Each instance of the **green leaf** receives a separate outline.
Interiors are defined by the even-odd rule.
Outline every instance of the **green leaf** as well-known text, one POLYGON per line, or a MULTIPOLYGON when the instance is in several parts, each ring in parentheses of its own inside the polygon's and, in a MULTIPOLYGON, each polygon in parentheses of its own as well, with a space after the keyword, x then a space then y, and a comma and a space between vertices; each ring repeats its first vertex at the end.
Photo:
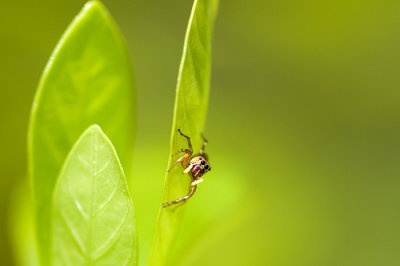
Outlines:
POLYGON ((107 11, 102 4, 94 0, 86 4, 65 32, 54 51, 43 73, 33 105, 30 126, 28 146, 30 170, 30 175, 32 180, 35 203, 36 223, 40 260, 42 265, 48 265, 49 239, 49 232, 51 197, 57 177, 60 171, 62 164, 75 141, 86 128, 93 124, 99 124, 112 140, 125 168, 129 162, 132 150, 133 130, 133 81, 131 65, 125 44, 116 25, 107 11))
MULTIPOLYGON (((214 18, 217 5, 216 1, 210 0, 195 0, 193 6, 186 33, 182 58, 179 71, 174 110, 171 141, 171 154, 182 148, 187 148, 187 140, 178 134, 177 129, 182 128, 183 133, 191 137, 193 145, 195 151, 199 149, 202 143, 201 134, 203 133, 205 124, 208 104, 211 62, 211 36, 214 18)), ((170 265, 170 252, 176 239, 179 227, 182 222, 185 203, 178 205, 160 209, 155 231, 149 263, 151 265, 170 265)), ((182 169, 178 166, 166 175, 163 193, 163 202, 170 201, 187 194, 190 182, 190 176, 182 174, 182 169)), ((176 158, 168 160, 170 166, 176 158)))
POLYGON ((134 209, 127 185, 126 179, 114 148, 107 137, 98 126, 92 126, 82 134, 65 161, 54 192, 54 202, 52 212, 52 261, 54 265, 137 265, 137 240, 134 219, 134 209))

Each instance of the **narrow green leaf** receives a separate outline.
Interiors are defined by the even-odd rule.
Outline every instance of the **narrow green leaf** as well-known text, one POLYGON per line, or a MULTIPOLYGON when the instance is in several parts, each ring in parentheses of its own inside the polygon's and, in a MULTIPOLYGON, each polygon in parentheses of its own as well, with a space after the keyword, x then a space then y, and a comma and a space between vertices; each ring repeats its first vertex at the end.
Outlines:
POLYGON ((137 265, 137 240, 134 219, 134 209, 123 171, 116 153, 110 141, 98 126, 92 126, 82 134, 65 161, 54 192, 52 215, 52 259, 53 265, 137 265))
POLYGON ((119 31, 108 12, 100 2, 94 1, 87 3, 68 28, 55 49, 43 73, 33 105, 30 126, 28 147, 29 153, 30 174, 33 186, 36 216, 36 227, 41 264, 47 266, 49 254, 49 226, 51 198, 55 182, 61 168, 62 164, 75 141, 86 128, 93 124, 99 124, 113 141, 116 149, 121 158, 122 166, 127 167, 132 149, 133 131, 133 82, 132 71, 129 57, 126 47, 119 31))
MULTIPOLYGON (((202 142, 201 135, 203 133, 205 124, 208 104, 211 62, 211 35, 217 4, 215 0, 195 0, 192 9, 185 38, 183 53, 179 72, 177 85, 173 120, 171 142, 171 154, 182 148, 187 148, 187 140, 178 134, 177 129, 181 128, 184 133, 191 137, 195 152, 200 148, 202 142)), ((160 209, 155 231, 149 263, 151 265, 169 265, 171 250, 176 239, 178 230, 182 221, 185 203, 178 205, 160 209)), ((190 182, 190 177, 182 174, 182 169, 178 166, 166 175, 163 194, 163 202, 173 200, 187 194, 190 182)), ((173 163, 174 158, 169 160, 169 166, 173 163)))

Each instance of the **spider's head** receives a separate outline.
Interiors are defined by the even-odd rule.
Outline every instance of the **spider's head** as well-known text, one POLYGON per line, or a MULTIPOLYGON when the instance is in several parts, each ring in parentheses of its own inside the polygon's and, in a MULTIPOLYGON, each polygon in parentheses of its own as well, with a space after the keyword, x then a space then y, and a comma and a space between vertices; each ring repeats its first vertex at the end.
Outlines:
POLYGON ((206 173, 211 170, 211 168, 205 158, 201 156, 196 156, 192 158, 189 163, 190 167, 190 172, 194 178, 198 178, 202 176, 206 173))

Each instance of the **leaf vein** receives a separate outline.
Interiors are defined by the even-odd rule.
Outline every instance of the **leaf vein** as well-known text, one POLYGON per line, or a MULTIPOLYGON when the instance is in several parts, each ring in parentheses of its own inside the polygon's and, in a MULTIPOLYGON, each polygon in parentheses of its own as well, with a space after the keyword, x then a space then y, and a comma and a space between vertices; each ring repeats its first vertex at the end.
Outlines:
POLYGON ((111 194, 106 200, 103 204, 100 205, 100 206, 95 212, 93 216, 93 218, 95 217, 103 211, 107 207, 108 207, 117 193, 118 189, 120 186, 121 178, 118 179, 118 183, 115 187, 115 188, 111 194))
POLYGON ((71 232, 72 238, 77 245, 79 250, 82 255, 84 255, 86 254, 86 250, 85 249, 82 241, 79 237, 78 235, 80 235, 72 228, 74 228, 69 222, 69 221, 65 216, 63 212, 60 212, 60 217, 61 215, 62 220, 66 225, 68 230, 71 232))
POLYGON ((112 164, 110 163, 114 160, 111 158, 103 168, 99 171, 94 173, 94 177, 96 177, 103 173, 104 171, 108 169, 108 167, 112 164))
POLYGON ((127 223, 130 211, 131 211, 129 207, 129 202, 127 205, 128 209, 124 218, 122 222, 118 225, 116 229, 111 235, 105 242, 102 246, 100 246, 95 252, 94 251, 92 256, 94 261, 99 258, 103 255, 107 253, 116 243, 117 238, 125 227, 127 223))

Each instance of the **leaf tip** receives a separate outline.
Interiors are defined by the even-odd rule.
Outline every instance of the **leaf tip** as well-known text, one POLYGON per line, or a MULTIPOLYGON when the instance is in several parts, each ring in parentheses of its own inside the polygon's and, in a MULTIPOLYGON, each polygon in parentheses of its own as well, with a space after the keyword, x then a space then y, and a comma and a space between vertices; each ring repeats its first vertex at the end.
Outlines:
POLYGON ((96 136, 103 139, 105 141, 114 149, 113 145, 111 141, 98 124, 94 124, 90 126, 84 131, 84 132, 81 137, 81 139, 85 138, 87 136, 96 136))
POLYGON ((87 10, 94 8, 103 9, 104 9, 104 6, 100 1, 96 0, 92 0, 88 1, 84 6, 84 9, 87 10))
POLYGON ((106 8, 102 2, 97 0, 89 0, 84 6, 81 12, 83 14, 91 12, 96 13, 100 15, 108 15, 108 12, 106 8))
POLYGON ((84 134, 86 135, 88 133, 99 133, 104 134, 104 133, 99 125, 95 124, 94 124, 90 126, 89 127, 85 132, 84 134))

